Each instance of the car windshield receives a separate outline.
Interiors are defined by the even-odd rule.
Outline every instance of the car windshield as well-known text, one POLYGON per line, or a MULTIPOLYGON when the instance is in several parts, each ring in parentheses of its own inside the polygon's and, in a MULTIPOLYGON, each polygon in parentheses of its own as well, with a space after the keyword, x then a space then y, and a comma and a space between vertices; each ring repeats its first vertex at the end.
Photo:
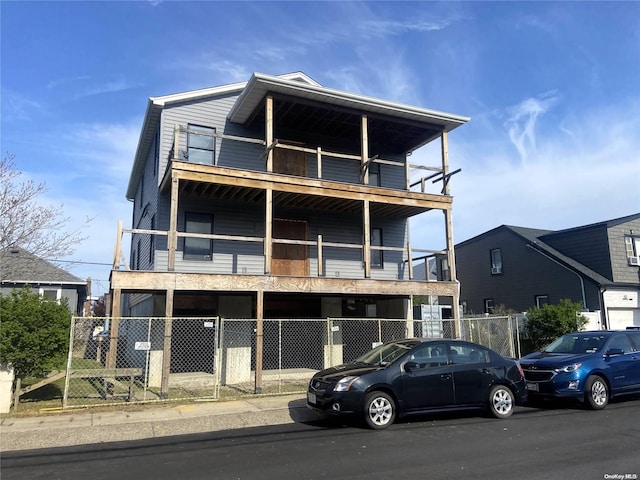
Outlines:
POLYGON ((544 352, 550 353, 573 354, 584 354, 595 353, 602 348, 608 336, 596 333, 581 333, 579 334, 568 334, 558 338, 545 348, 544 352))
POLYGON ((380 345, 359 357, 353 363, 364 363, 372 365, 377 365, 384 366, 394 361, 412 348, 410 345, 397 343, 389 343, 380 345))

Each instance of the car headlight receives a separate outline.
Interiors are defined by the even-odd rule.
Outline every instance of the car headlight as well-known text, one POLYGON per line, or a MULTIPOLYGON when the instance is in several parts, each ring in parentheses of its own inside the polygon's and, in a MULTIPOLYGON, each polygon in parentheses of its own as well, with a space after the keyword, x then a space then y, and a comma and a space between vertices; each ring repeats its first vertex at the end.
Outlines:
POLYGON ((359 377, 355 376, 346 376, 338 381, 334 388, 334 391, 340 392, 347 391, 349 390, 351 386, 359 377))
POLYGON ((566 366, 559 368, 553 369, 557 372, 562 373, 569 373, 573 372, 578 369, 582 366, 582 363, 577 363, 573 364, 567 365, 566 366))

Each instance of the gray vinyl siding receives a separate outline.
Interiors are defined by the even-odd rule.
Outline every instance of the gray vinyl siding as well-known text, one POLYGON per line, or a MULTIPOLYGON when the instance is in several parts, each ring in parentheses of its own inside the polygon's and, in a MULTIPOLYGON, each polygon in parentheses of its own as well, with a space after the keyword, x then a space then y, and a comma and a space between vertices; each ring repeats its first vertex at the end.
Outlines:
POLYGON ((608 241, 611 258, 612 272, 612 281, 620 283, 640 284, 640 267, 628 264, 624 237, 632 233, 636 236, 640 235, 640 219, 613 226, 608 229, 608 241))
MULTIPOLYGON (((152 148, 150 148, 145 165, 143 175, 134 199, 133 216, 132 220, 133 228, 140 229, 150 229, 152 218, 156 217, 156 229, 158 223, 157 219, 158 203, 158 172, 156 164, 155 140, 152 148)), ((132 262, 135 260, 136 265, 130 265, 130 269, 136 269, 139 263, 139 270, 153 270, 154 266, 149 260, 156 255, 150 256, 151 243, 151 235, 147 234, 133 234, 131 238, 131 251, 130 258, 132 262)), ((157 236, 155 242, 157 249, 158 241, 157 236)))
MULTIPOLYGON (((176 271, 198 273, 237 274, 248 274, 259 275, 264 274, 263 242, 213 240, 213 260, 185 260, 182 255, 184 242, 181 238, 178 243, 178 250, 176 256, 176 271)), ((180 210, 178 214, 178 229, 184 231, 185 212, 209 213, 213 216, 213 234, 258 237, 264 237, 264 213, 261 208, 209 204, 207 209, 196 200, 184 198, 180 203, 180 210)), ((343 215, 337 224, 335 215, 320 215, 304 211, 279 211, 274 217, 307 221, 309 241, 316 241, 318 234, 322 234, 324 243, 342 243, 362 245, 362 217, 343 215)), ((345 248, 324 246, 323 251, 323 267, 326 277, 364 278, 364 268, 361 248, 345 248)), ((371 223, 372 227, 382 229, 384 246, 402 248, 407 243, 407 225, 405 220, 395 220, 383 218, 372 218, 371 223)), ((383 268, 372 268, 372 278, 391 280, 403 278, 406 274, 404 261, 407 255, 403 252, 385 251, 383 255, 383 268)), ((309 246, 309 271, 311 276, 318 276, 317 247, 309 246)), ((165 242, 163 250, 157 252, 157 270, 166 270, 168 258, 165 242)))
MULTIPOLYGON (((213 99, 169 106, 163 110, 161 118, 161 142, 158 175, 154 183, 155 197, 145 195, 145 202, 150 204, 148 219, 141 216, 143 206, 134 209, 134 225, 148 229, 151 215, 156 212, 156 230, 169 230, 170 201, 168 195, 159 195, 157 191, 168 165, 169 156, 174 144, 174 125, 185 127, 189 124, 215 128, 216 133, 262 140, 265 132, 258 128, 249 129, 227 121, 227 115, 239 94, 229 94, 213 99)), ((264 274, 263 242, 252 242, 213 240, 213 260, 185 260, 182 255, 184 240, 179 239, 176 255, 176 272, 231 274, 264 274)), ((185 211, 213 214, 213 234, 264 237, 265 207, 233 205, 190 197, 181 196, 179 200, 178 231, 184 231, 185 211)), ((322 233, 324 242, 337 242, 362 244, 362 216, 342 216, 337 224, 335 214, 320 215, 311 211, 282 212, 275 208, 274 217, 303 219, 308 222, 309 240, 316 241, 318 233, 322 233)), ((265 146, 228 139, 215 138, 215 165, 255 171, 266 171, 265 146)), ((349 278, 364 278, 362 249, 325 247, 323 258, 325 275, 349 278)), ((354 183, 360 183, 360 161, 323 156, 322 161, 322 176, 324 180, 354 183)), ((407 244, 407 220, 371 218, 372 227, 382 229, 384 246, 403 247, 407 244)), ((385 251, 383 268, 372 268, 372 278, 391 280, 406 278, 406 253, 385 251)), ((167 236, 156 236, 155 266, 147 266, 142 259, 148 259, 149 235, 142 235, 140 249, 142 254, 140 266, 166 272, 168 261, 167 236)), ((380 165, 381 186, 387 188, 404 189, 406 185, 404 166, 380 165)), ((308 177, 317 178, 317 156, 308 152, 306 156, 308 177)), ((309 270, 311 276, 317 276, 317 247, 309 247, 309 270)), ((339 150, 328 138, 312 138, 325 150, 339 150)), ((180 133, 179 150, 187 150, 187 133, 180 133)), ((145 168, 145 192, 151 183, 148 179, 150 169, 145 168)), ((406 161, 403 155, 385 160, 406 161)), ((152 148, 149 160, 153 158, 156 149, 152 148)), ((153 167, 152 162, 148 160, 147 167, 153 167)), ((304 144, 310 149, 317 145, 304 144)), ((137 238, 131 243, 135 249, 137 238)))
MULTIPOLYGON (((535 296, 540 295, 548 295, 550 303, 555 304, 565 298, 583 304, 582 285, 578 276, 549 259, 526 246, 527 242, 509 231, 499 230, 494 233, 479 237, 476 240, 457 247, 455 251, 458 278, 461 284, 461 301, 466 303, 468 313, 484 313, 484 299, 492 298, 496 307, 502 305, 516 311, 525 311, 535 305, 535 296), (491 275, 491 267, 490 250, 500 248, 502 253, 503 273, 499 275, 491 275)), ((592 310, 599 309, 598 288, 592 283, 583 279, 587 304, 587 308, 592 310)))
MULTIPOLYGON (((168 107, 162 112, 162 144, 160 164, 161 171, 166 171, 169 155, 174 144, 174 129, 176 124, 186 128, 190 124, 214 128, 217 134, 221 134, 260 139, 264 139, 264 132, 247 130, 241 125, 235 124, 227 121, 227 115, 238 95, 228 95, 211 100, 189 103, 168 107)), ((261 171, 265 170, 265 161, 261 156, 264 151, 264 146, 257 144, 252 144, 231 139, 225 139, 215 138, 215 163, 219 166, 261 171)), ((179 138, 179 150, 187 150, 187 133, 181 132, 179 138)))

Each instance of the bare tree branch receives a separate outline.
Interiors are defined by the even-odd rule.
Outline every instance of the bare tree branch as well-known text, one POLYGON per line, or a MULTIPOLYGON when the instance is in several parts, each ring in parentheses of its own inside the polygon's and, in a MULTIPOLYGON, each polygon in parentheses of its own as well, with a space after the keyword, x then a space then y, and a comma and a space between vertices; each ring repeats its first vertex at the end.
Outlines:
POLYGON ((35 255, 45 259, 55 259, 71 255, 79 243, 87 238, 81 235, 81 229, 87 226, 93 219, 87 218, 83 226, 79 229, 70 231, 65 228, 72 218, 63 216, 63 205, 41 205, 38 201, 39 197, 47 191, 45 183, 37 183, 32 180, 21 181, 21 172, 16 169, 14 162, 15 155, 7 154, 0 163, 0 249, 16 247, 20 247, 35 255))

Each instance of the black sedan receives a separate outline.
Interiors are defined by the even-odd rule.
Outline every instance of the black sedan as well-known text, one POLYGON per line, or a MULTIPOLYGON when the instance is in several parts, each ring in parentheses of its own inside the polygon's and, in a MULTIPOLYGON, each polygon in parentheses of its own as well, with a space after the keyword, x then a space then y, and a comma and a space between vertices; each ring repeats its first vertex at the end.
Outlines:
POLYGON ((496 418, 508 418, 516 406, 526 402, 527 392, 523 373, 518 362, 504 357, 492 350, 474 343, 456 340, 405 339, 382 344, 350 363, 326 369, 315 374, 308 385, 307 406, 317 411, 331 415, 360 415, 371 429, 383 429, 392 424, 397 416, 439 411, 478 409, 488 409, 496 418))

